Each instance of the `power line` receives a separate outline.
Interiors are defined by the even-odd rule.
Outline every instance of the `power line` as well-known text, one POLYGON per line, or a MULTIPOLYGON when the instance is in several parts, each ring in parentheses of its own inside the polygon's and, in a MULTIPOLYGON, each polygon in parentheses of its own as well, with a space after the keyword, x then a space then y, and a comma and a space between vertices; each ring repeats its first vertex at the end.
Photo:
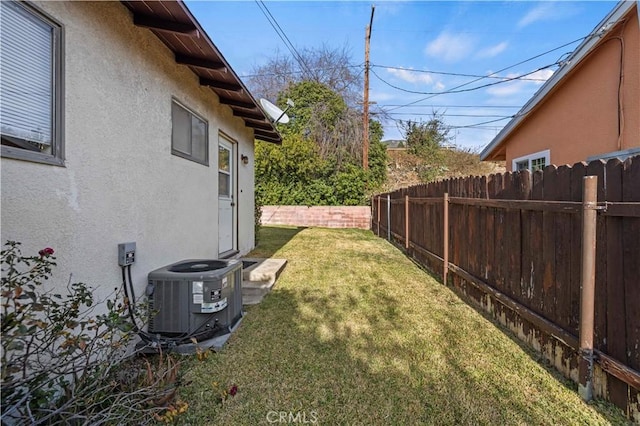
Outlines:
MULTIPOLYGON (((510 116, 503 116, 505 117, 480 122, 467 125, 447 125, 448 128, 455 129, 479 128, 485 125, 509 119, 516 118, 517 114, 510 116)), ((397 119, 390 117, 390 120, 397 124, 405 120, 397 119)), ((499 126, 488 126, 491 128, 497 127, 499 126)))
MULTIPOLYGON (((297 74, 304 74, 306 70, 292 70, 290 71, 274 72, 243 75, 239 76, 241 78, 264 77, 284 75, 297 74)), ((364 69, 363 66, 365 64, 360 64, 356 65, 348 65, 332 67, 310 68, 308 69, 313 72, 324 71, 330 71, 337 70, 345 68, 351 68, 364 69)))
MULTIPOLYGON (((378 65, 374 64, 370 66, 372 67, 390 69, 420 73, 423 73, 439 75, 455 76, 466 77, 483 78, 500 79, 500 80, 510 78, 508 77, 497 76, 489 75, 468 74, 460 73, 439 71, 435 71, 416 69, 401 67, 388 66, 384 65, 378 65)), ((522 80, 533 81, 539 81, 543 82, 547 80, 543 79, 537 78, 522 78, 522 80)))
MULTIPOLYGON (((507 70, 531 61, 545 55, 563 48, 575 43, 583 40, 589 37, 589 35, 587 35, 572 41, 529 58, 484 76, 460 85, 453 88, 450 90, 455 90, 461 88, 485 78, 498 74, 507 70)), ((409 106, 429 99, 437 95, 433 94, 425 98, 420 99, 392 109, 397 109, 409 106)))
MULTIPOLYGON (((427 107, 436 108, 472 108, 479 109, 477 108, 496 109, 501 109, 506 108, 510 109, 521 108, 521 106, 513 105, 514 106, 502 105, 496 105, 492 106, 488 105, 436 105, 432 104, 430 105, 416 105, 412 107, 417 108, 429 108, 427 107)), ((389 107, 402 106, 402 104, 378 104, 379 107, 389 107)))
POLYGON ((497 119, 485 121, 468 125, 449 126, 449 127, 457 129, 468 128, 475 128, 475 127, 483 125, 497 122, 502 121, 507 119, 511 119, 516 117, 516 115, 512 115, 512 116, 505 117, 497 119))
MULTIPOLYGON (((491 130, 495 131, 499 130, 502 126, 497 126, 477 125, 470 125, 466 127, 462 130, 491 130)), ((382 128, 391 128, 396 127, 397 129, 397 124, 395 121, 391 124, 383 124, 382 128)), ((455 129, 456 129, 456 126, 448 126, 455 129)))
POLYGON ((299 63, 300 67, 310 75, 312 75, 308 67, 299 53, 288 37, 275 18, 271 13, 264 2, 261 0, 254 0, 271 25, 292 55, 297 62, 299 63))
MULTIPOLYGON (((480 79, 477 79, 456 87, 452 89, 440 92, 430 92, 416 91, 402 88, 391 83, 383 79, 373 70, 370 71, 383 83, 393 88, 407 93, 428 95, 437 96, 437 95, 463 93, 476 90, 521 79, 525 76, 533 74, 537 72, 551 67, 557 65, 557 63, 553 63, 539 68, 535 70, 516 77, 506 78, 499 81, 465 89, 459 89, 462 87, 480 79)), ((392 108, 395 110, 401 107, 396 108, 392 108)))
MULTIPOLYGON (((437 114, 438 117, 442 116, 443 117, 478 117, 499 118, 512 118, 514 115, 508 116, 503 115, 481 114, 437 114)), ((390 113, 390 115, 399 115, 422 116, 431 116, 434 114, 428 113, 411 113, 395 112, 390 113)))

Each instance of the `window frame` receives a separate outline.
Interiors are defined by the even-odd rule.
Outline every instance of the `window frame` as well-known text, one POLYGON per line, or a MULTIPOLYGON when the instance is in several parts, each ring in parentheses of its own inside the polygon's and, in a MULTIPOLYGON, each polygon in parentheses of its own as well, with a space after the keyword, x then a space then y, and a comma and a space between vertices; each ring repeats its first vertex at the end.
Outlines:
POLYGON ((550 159, 550 150, 548 149, 520 157, 512 159, 512 172, 519 171, 517 167, 519 163, 526 161, 528 162, 527 170, 533 172, 532 167, 532 162, 536 160, 543 159, 545 160, 545 168, 551 164, 550 159))
MULTIPOLYGON (((64 89, 65 81, 64 77, 65 49, 65 33, 64 26, 52 17, 31 3, 11 1, 14 6, 21 7, 27 12, 51 27, 52 33, 52 71, 51 81, 53 85, 51 111, 52 137, 50 148, 51 153, 44 153, 11 146, 1 145, 0 157, 65 167, 64 126, 64 89)), ((0 135, 4 139, 10 140, 14 137, 0 135)))
POLYGON ((177 99, 172 97, 171 104, 171 153, 174 155, 209 167, 209 122, 201 115, 195 112, 177 99), (174 129, 173 108, 174 104, 188 113, 192 121, 194 117, 204 123, 205 127, 205 133, 204 138, 205 146, 204 153, 205 151, 205 156, 204 160, 200 159, 193 155, 193 136, 191 132, 192 125, 189 126, 190 132, 190 139, 191 155, 175 148, 174 139, 174 129))

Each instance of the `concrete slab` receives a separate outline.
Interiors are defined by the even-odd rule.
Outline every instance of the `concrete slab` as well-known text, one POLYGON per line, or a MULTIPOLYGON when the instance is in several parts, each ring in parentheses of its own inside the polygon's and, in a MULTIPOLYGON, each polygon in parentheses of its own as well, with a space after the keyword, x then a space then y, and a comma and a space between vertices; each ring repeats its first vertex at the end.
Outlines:
MULTIPOLYGON (((240 325, 244 317, 244 312, 242 315, 231 328, 228 333, 214 337, 210 339, 199 342, 196 344, 189 342, 174 346, 164 348, 163 351, 171 352, 186 355, 196 354, 198 347, 202 350, 210 349, 217 352, 221 350, 230 337, 233 332, 235 332, 240 325)), ((136 348, 140 353, 147 354, 155 354, 159 352, 158 346, 140 340, 136 346, 136 348)))
POLYGON ((243 280, 248 281, 265 281, 276 280, 286 265, 287 261, 286 259, 271 258, 240 258, 244 262, 252 262, 253 264, 247 268, 243 268, 243 280))
POLYGON ((231 336, 231 335, 240 325, 244 316, 244 314, 230 330, 230 332, 195 344, 191 343, 180 345, 175 347, 173 351, 180 354, 185 355, 189 355, 197 353, 197 348, 204 350, 210 349, 216 352, 220 351, 231 336))
POLYGON ((266 294, 262 294, 258 295, 243 295, 243 306, 256 305, 260 303, 261 303, 264 298, 266 294))
POLYGON ((287 263, 286 259, 275 259, 271 258, 267 259, 259 258, 241 258, 242 261, 251 265, 243 270, 243 280, 242 287, 243 305, 254 305, 260 303, 263 299, 271 290, 277 279, 287 263))

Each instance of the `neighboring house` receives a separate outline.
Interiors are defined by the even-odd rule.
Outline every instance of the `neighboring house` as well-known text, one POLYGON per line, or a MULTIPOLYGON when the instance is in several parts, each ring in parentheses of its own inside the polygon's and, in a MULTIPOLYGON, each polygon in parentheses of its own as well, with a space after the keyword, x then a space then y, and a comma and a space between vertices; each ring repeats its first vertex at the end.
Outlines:
POLYGON ((396 140, 388 139, 390 140, 385 140, 381 143, 385 144, 388 150, 395 149, 406 149, 406 145, 405 147, 406 141, 404 140, 396 140))
POLYGON ((616 6, 564 62, 564 63, 481 153, 481 160, 506 160, 507 169, 513 171, 527 168, 535 170, 551 164, 562 165, 601 158, 624 157, 640 153, 640 35, 638 1, 621 1, 616 6))
POLYGON ((118 243, 136 242, 136 261, 132 268, 134 283, 142 295, 149 271, 183 259, 241 256, 254 247, 254 138, 279 144, 282 138, 182 1, 144 2, 19 2, 1 1, 1 87, 0 119, 2 139, 1 184, 1 241, 21 240, 24 253, 33 254, 44 247, 54 247, 58 265, 52 282, 64 288, 69 279, 89 283, 102 298, 121 284, 121 271, 118 262, 118 243))

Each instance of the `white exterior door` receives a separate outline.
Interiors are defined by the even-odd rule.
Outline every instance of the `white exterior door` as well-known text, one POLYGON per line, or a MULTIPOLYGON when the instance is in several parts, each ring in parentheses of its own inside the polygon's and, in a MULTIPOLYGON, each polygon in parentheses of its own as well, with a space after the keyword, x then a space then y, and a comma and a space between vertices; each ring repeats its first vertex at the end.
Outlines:
POLYGON ((218 225, 219 241, 218 253, 220 255, 237 249, 236 237, 237 221, 235 195, 235 171, 236 167, 235 158, 235 147, 234 143, 223 136, 219 134, 218 171, 218 195, 219 221, 218 225))

